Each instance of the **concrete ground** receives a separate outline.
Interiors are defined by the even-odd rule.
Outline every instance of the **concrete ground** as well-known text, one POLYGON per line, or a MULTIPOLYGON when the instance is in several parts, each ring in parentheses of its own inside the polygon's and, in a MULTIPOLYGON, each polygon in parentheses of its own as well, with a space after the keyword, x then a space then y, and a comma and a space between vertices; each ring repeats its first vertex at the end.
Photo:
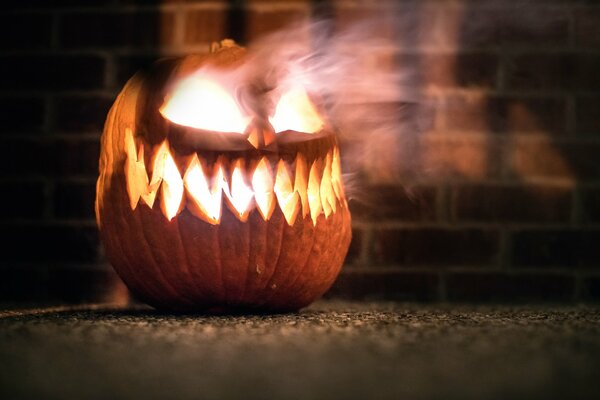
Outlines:
POLYGON ((472 306, 329 302, 318 303, 298 314, 282 315, 224 316, 166 315, 147 309, 113 309, 105 306, 42 308, 23 310, 6 308, 0 312, 0 398, 71 399, 157 399, 161 398, 186 399, 361 399, 600 398, 600 307, 580 306, 472 306))

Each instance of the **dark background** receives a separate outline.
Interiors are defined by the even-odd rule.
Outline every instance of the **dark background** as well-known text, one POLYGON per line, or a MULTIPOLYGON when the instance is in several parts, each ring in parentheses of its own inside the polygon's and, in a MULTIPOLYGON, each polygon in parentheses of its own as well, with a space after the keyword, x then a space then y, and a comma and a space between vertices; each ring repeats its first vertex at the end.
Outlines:
POLYGON ((397 46, 389 51, 390 68, 408 68, 419 71, 414 83, 430 106, 427 128, 412 135, 410 152, 400 153, 395 163, 400 180, 374 179, 372 172, 381 158, 376 145, 357 172, 358 190, 369 194, 367 201, 352 201, 354 238, 344 271, 328 296, 358 299, 388 299, 430 301, 542 301, 565 302, 600 301, 600 7, 593 1, 354 1, 263 1, 7 0, 0 13, 0 132, 3 150, 0 159, 0 242, 3 248, 0 264, 0 301, 57 301, 112 300, 123 297, 123 288, 102 255, 93 213, 100 136, 107 110, 125 81, 139 68, 160 57, 207 51, 210 42, 230 36, 245 45, 270 32, 289 25, 293 21, 327 18, 332 34, 366 16, 380 21, 377 34, 392 38, 397 46))

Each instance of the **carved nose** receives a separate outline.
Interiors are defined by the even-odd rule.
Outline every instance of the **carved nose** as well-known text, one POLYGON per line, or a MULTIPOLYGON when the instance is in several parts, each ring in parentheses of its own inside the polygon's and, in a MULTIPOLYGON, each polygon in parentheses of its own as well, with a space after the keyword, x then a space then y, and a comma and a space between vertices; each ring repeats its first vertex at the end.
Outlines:
POLYGON ((247 140, 253 147, 257 149, 261 149, 269 146, 274 143, 276 138, 274 130, 270 124, 266 123, 256 120, 254 120, 250 125, 248 132, 247 140))

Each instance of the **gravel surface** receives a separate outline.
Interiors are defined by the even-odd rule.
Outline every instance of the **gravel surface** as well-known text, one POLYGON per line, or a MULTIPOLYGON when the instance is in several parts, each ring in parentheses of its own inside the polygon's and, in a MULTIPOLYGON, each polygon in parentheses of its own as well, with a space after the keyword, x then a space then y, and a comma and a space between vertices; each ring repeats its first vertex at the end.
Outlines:
POLYGON ((258 399, 309 399, 546 398, 600 398, 600 307, 531 306, 527 307, 426 305, 378 303, 321 302, 296 314, 235 316, 166 315, 147 309, 112 309, 106 306, 91 306, 21 310, 5 308, 0 313, 0 399, 36 398, 111 399, 134 398, 220 399, 227 398, 258 399))

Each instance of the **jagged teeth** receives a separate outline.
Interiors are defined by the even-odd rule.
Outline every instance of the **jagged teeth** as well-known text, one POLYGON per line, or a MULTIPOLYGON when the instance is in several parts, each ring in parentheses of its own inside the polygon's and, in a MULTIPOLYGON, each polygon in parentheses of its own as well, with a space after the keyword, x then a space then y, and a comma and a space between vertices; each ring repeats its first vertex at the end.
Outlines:
POLYGON ((257 164, 250 169, 246 169, 244 159, 237 159, 229 162, 223 158, 218 159, 210 170, 194 153, 182 177, 166 141, 161 144, 152 159, 153 171, 151 180, 148 176, 144 162, 144 149, 142 145, 137 149, 131 130, 127 128, 125 142, 126 153, 125 168, 128 194, 131 208, 135 209, 140 201, 150 207, 154 204, 159 188, 161 192, 161 209, 166 218, 170 220, 174 217, 185 207, 195 216, 211 224, 219 224, 224 200, 229 209, 244 222, 255 207, 264 220, 269 220, 276 206, 280 208, 288 224, 292 225, 300 213, 303 218, 309 215, 315 225, 319 215, 323 214, 327 218, 336 211, 338 206, 345 205, 339 160, 339 152, 336 148, 323 159, 318 159, 309 166, 305 158, 299 153, 293 164, 295 175, 291 173, 290 166, 280 159, 274 169, 266 157, 261 158, 257 164))

